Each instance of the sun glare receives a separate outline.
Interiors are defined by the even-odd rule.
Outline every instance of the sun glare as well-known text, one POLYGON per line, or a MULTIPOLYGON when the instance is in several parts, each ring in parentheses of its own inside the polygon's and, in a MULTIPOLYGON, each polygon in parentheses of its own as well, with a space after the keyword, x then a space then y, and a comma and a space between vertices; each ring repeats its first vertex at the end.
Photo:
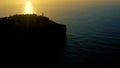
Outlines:
POLYGON ((29 1, 26 1, 25 8, 25 12, 23 13, 28 14, 33 14, 33 10, 31 1, 27 0, 29 1))

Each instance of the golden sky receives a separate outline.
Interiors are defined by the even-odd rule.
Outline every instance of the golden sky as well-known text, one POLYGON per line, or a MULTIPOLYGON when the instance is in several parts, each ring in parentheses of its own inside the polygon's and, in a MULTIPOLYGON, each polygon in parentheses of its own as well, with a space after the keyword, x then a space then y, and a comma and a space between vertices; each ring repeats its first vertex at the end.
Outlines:
MULTIPOLYGON (((105 3, 115 3, 120 2, 120 0, 28 0, 30 1, 35 4, 42 4, 51 5, 55 5, 59 4, 57 5, 61 4, 65 5, 74 4, 92 4, 96 3, 94 4, 105 3)), ((0 3, 0 5, 9 4, 24 4, 27 0, 1 0, 0 3)))
MULTIPOLYGON (((114 4, 118 3, 119 5, 120 1, 120 0, 1 0, 0 3, 0 9, 1 9, 0 13, 1 17, 3 14, 3 16, 9 14, 7 15, 17 13, 23 13, 24 10, 27 11, 25 10, 29 10, 29 12, 31 10, 31 11, 32 14, 32 11, 31 9, 32 9, 33 9, 34 12, 35 10, 35 13, 40 13, 40 11, 48 11, 48 9, 50 13, 50 9, 52 13, 52 11, 56 11, 57 8, 61 9, 68 10, 69 7, 75 6, 75 8, 77 4, 77 7, 83 6, 87 7, 85 6, 96 5, 108 4, 112 4, 116 3, 114 4), (23 9, 26 8, 26 2, 29 1, 31 2, 31 7, 32 8, 29 7, 28 9, 23 9), (66 7, 68 8, 65 8, 66 7)), ((26 12, 28 13, 28 11, 26 12)))

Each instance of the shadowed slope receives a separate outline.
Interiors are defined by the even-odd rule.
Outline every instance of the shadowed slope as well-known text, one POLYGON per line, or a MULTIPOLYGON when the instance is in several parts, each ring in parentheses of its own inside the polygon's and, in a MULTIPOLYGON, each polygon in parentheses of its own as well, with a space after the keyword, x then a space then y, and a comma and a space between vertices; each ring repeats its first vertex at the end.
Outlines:
POLYGON ((3 54, 4 52, 4 58, 10 61, 18 62, 18 63, 22 62, 21 64, 22 66, 25 62, 26 63, 31 66, 32 65, 39 65, 40 63, 41 62, 47 66, 53 64, 51 63, 55 64, 57 59, 55 59, 60 53, 62 49, 65 45, 66 35, 66 26, 64 25, 58 24, 50 20, 49 19, 49 18, 42 16, 38 16, 34 14, 30 15, 16 15, 8 17, 0 18, 0 38, 1 41, 0 46, 1 44, 4 48, 3 54), (7 59, 10 58, 12 59, 7 59))

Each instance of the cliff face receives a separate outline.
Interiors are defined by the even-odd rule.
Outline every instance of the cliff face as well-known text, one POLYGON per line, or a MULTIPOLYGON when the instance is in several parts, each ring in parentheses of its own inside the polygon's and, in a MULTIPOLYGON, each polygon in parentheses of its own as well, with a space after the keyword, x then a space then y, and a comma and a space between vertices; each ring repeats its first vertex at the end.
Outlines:
POLYGON ((42 40, 46 40, 55 38, 55 41, 58 40, 62 39, 61 40, 65 39, 66 33, 66 26, 61 24, 58 24, 50 20, 49 19, 49 18, 41 16, 38 16, 34 14, 32 15, 16 15, 4 18, 0 18, 0 29, 2 36, 1 34, 2 38, 0 39, 5 40, 13 40, 26 41, 26 39, 29 40, 33 40, 31 41, 38 40, 36 41, 42 40))
POLYGON ((28 59, 33 58, 31 59, 32 61, 36 60, 40 60, 39 57, 45 58, 46 61, 50 60, 51 57, 49 56, 54 56, 59 50, 65 46, 66 34, 66 26, 61 24, 58 24, 50 20, 49 19, 49 18, 42 16, 38 16, 34 14, 32 15, 16 15, 8 17, 0 18, 0 38, 1 42, 0 45, 5 46, 6 50, 6 53, 8 53, 8 55, 16 55, 16 57, 22 57, 24 58, 20 58, 29 61, 28 59), (10 54, 9 52, 10 50, 10 54), (24 57, 22 56, 26 56, 24 57), (17 56, 18 55, 20 56, 17 56), (27 57, 29 58, 26 58, 27 57))

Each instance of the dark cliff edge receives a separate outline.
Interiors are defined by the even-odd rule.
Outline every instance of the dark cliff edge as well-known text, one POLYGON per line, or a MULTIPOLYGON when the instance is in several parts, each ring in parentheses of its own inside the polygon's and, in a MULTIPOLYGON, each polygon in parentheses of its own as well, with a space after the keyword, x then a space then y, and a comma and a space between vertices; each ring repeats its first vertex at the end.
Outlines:
POLYGON ((46 66, 51 66, 51 65, 56 63, 56 56, 58 56, 64 47, 66 43, 66 27, 65 25, 56 23, 48 19, 50 18, 43 16, 38 16, 34 14, 29 14, 25 15, 15 15, 13 16, 0 18, 0 44, 3 48, 2 53, 4 54, 3 56, 5 60, 5 63, 7 60, 10 64, 12 61, 22 65, 25 64, 25 65, 28 64, 28 66, 32 66, 31 65, 35 66, 39 65, 46 64, 46 66), (40 63, 42 62, 42 64, 40 63))

